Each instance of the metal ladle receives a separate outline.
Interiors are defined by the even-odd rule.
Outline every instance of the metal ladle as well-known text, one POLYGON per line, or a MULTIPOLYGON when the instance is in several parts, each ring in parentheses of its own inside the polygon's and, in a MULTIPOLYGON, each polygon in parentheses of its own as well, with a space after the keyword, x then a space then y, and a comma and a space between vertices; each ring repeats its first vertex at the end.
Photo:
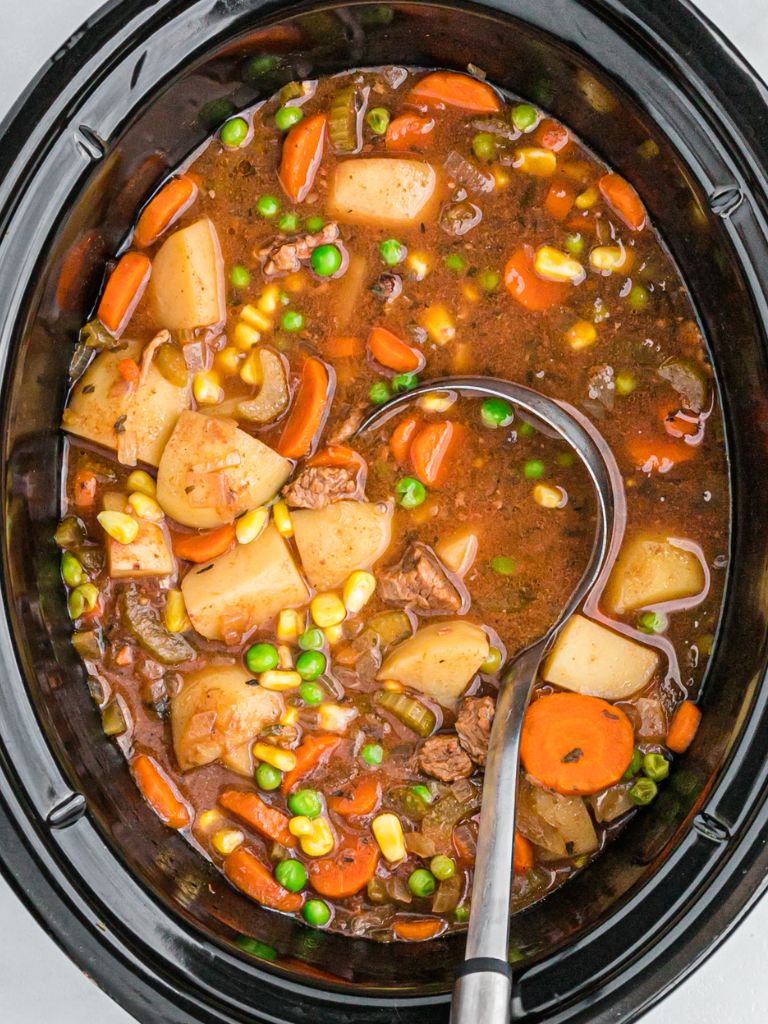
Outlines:
POLYGON ((473 887, 464 963, 457 969, 450 1024, 508 1024, 512 1015, 512 976, 508 954, 519 753, 523 719, 542 658, 563 625, 594 586, 598 596, 622 541, 625 518, 625 500, 621 474, 607 443, 582 414, 569 405, 547 397, 523 385, 490 377, 464 377, 431 380, 384 404, 365 419, 357 433, 379 426, 403 406, 423 394, 446 390, 467 397, 506 399, 533 420, 550 429, 570 445, 586 468, 597 495, 596 530, 588 565, 553 625, 540 638, 512 658, 502 671, 486 762, 473 887))

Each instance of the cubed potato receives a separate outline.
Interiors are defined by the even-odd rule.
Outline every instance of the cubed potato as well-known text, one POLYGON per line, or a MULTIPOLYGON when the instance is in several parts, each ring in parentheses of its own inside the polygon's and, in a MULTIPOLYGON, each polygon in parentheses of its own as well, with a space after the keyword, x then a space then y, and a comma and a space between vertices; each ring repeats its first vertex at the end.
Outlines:
POLYGON ((481 627, 466 620, 456 619, 430 624, 420 629, 411 637, 396 647, 385 659, 377 676, 378 680, 395 680, 432 698, 445 707, 452 708, 490 653, 488 636, 481 627))
POLYGON ((295 540, 306 577, 315 589, 322 591, 340 586, 353 570, 369 569, 386 550, 390 544, 393 508, 391 504, 341 501, 319 510, 300 510, 292 513, 295 540))
POLYGON ((343 161, 337 165, 331 178, 328 197, 328 212, 331 217, 345 222, 387 226, 406 226, 436 213, 434 201, 436 193, 437 174, 430 164, 418 160, 376 157, 343 161))
POLYGON ((148 293, 150 308, 158 327, 179 330, 210 326, 224 321, 226 317, 225 288, 223 261, 215 225, 207 218, 202 218, 187 227, 175 232, 162 245, 154 258, 148 293))
POLYGON ((257 539, 248 544, 239 544, 209 564, 191 568, 181 585, 189 619, 197 632, 209 639, 223 640, 240 635, 272 618, 282 609, 300 606, 308 601, 309 593, 283 537, 270 524, 257 539))
MULTIPOLYGON (((106 535, 108 573, 112 579, 138 578, 170 575, 176 568, 175 560, 162 528, 158 524, 138 518, 139 530, 136 539, 129 544, 122 544, 106 535)), ((117 492, 104 493, 103 506, 105 510, 125 512, 129 511, 125 495, 117 492)))
POLYGON ((545 681, 571 691, 599 697, 611 701, 623 700, 647 685, 656 670, 659 658, 657 652, 582 616, 577 614, 566 623, 544 665, 542 676, 545 681))
POLYGON ((650 605, 693 597, 703 592, 705 587, 705 572, 700 559, 693 551, 676 546, 665 536, 641 534, 625 542, 615 565, 604 594, 605 607, 608 611, 622 615, 650 605))
POLYGON ((465 575, 473 565, 477 554, 478 546, 478 538, 475 532, 468 529, 462 529, 458 531, 440 539, 435 546, 435 552, 448 570, 460 576, 465 575))
POLYGON ((181 689, 171 702, 171 720, 174 748, 180 768, 184 771, 230 757, 259 735, 266 728, 276 723, 285 708, 281 694, 250 684, 252 676, 239 665, 208 666, 186 676, 181 689))
POLYGON ((269 502, 287 479, 293 465, 259 440, 239 429, 233 421, 186 410, 179 418, 160 460, 157 479, 157 499, 166 514, 179 523, 199 529, 213 528, 224 524, 244 512, 269 502))
POLYGON ((166 380, 153 362, 142 384, 132 389, 119 373, 118 364, 125 358, 141 361, 143 345, 136 341, 127 341, 119 351, 99 353, 73 389, 62 419, 62 426, 67 432, 116 451, 118 444, 117 424, 125 432, 134 431, 137 443, 136 459, 156 467, 181 412, 190 407, 191 383, 181 388, 166 380))

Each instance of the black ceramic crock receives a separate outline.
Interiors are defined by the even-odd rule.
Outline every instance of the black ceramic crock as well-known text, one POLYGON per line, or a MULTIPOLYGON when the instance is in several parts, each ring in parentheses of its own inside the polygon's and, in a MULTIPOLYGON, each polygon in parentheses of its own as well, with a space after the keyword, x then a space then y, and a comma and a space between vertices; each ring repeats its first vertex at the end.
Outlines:
POLYGON ((696 966, 762 893, 768 860, 767 534, 759 512, 768 506, 768 311, 760 280, 768 271, 768 98, 763 84, 689 4, 673 0, 533 0, 294 4, 256 0, 125 0, 107 5, 55 56, 0 130, 0 336, 4 522, 0 640, 0 858, 5 875, 50 934, 99 984, 142 1022, 302 1022, 430 1024, 447 1021, 452 971, 462 953, 461 936, 417 945, 380 945, 316 931, 261 909, 236 893, 179 836, 163 828, 141 800, 116 749, 103 738, 80 665, 73 654, 52 534, 58 513, 62 437, 57 430, 75 332, 93 307, 105 255, 114 253, 143 196, 205 137, 205 120, 266 95, 287 79, 385 63, 484 69, 491 80, 551 110, 637 185, 692 290, 719 376, 731 469, 733 525, 724 614, 705 683, 703 727, 660 796, 586 872, 512 922, 519 1012, 526 1022, 631 1021, 696 966))

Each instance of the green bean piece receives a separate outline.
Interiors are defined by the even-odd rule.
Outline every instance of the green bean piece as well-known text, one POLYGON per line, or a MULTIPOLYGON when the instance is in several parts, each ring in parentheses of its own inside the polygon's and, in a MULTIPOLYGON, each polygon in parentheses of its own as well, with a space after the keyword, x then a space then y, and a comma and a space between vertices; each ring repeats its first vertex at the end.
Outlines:
POLYGON ((119 600, 120 612, 126 629, 141 645, 147 651, 164 664, 178 664, 195 657, 195 651, 182 635, 170 633, 162 624, 155 609, 148 603, 144 603, 138 591, 134 587, 123 592, 119 600))
POLYGON ((388 711, 404 725, 421 737, 427 737, 434 731, 436 724, 436 716, 426 705, 417 699, 402 692, 387 690, 377 691, 376 700, 379 705, 388 711))

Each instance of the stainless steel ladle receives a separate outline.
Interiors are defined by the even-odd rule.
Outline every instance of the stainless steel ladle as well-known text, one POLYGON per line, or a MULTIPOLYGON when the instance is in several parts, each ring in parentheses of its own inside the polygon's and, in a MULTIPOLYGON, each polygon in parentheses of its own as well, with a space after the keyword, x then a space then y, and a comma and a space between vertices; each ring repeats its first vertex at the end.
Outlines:
POLYGON ((553 625, 539 639, 511 659, 502 671, 486 763, 470 914, 464 963, 457 969, 450 1024, 507 1024, 512 1018, 512 975, 508 957, 517 786, 519 771, 519 750, 523 720, 541 660, 569 616, 574 612, 593 587, 598 596, 621 543, 625 519, 625 499, 621 474, 608 445, 583 414, 568 405, 547 397, 523 385, 490 377, 464 377, 432 380, 384 404, 364 420, 358 433, 380 426, 403 406, 423 394, 448 391, 472 398, 501 397, 526 414, 526 418, 554 432, 571 446, 584 464, 597 495, 596 531, 588 564, 553 625))

